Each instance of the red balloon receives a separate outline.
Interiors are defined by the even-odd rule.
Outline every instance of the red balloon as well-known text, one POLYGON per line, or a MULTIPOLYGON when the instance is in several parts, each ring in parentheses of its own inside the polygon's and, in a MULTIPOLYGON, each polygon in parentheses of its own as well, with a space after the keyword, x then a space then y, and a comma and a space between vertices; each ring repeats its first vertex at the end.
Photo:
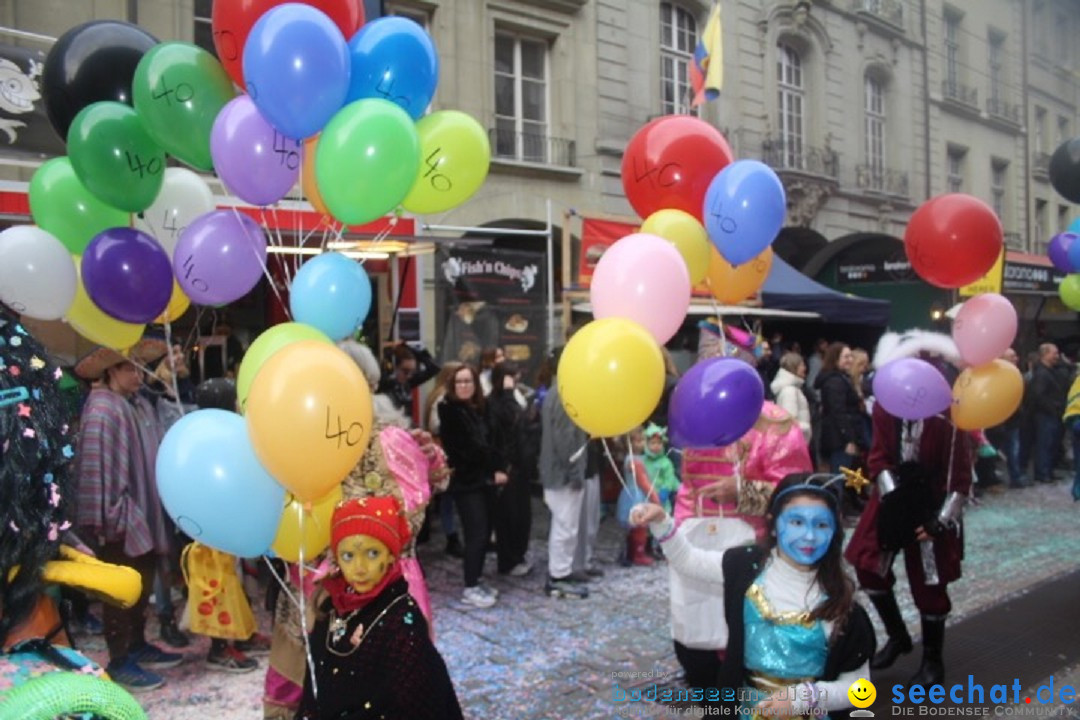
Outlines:
POLYGON ((621 173, 625 194, 634 209, 643 219, 660 209, 680 209, 702 221, 705 195, 711 182, 718 172, 732 162, 733 154, 725 138, 716 128, 697 118, 685 115, 670 115, 655 119, 640 128, 629 143, 623 158, 621 173))
POLYGON ((244 87, 242 64, 243 50, 251 29, 261 16, 271 9, 291 1, 311 6, 325 13, 340 29, 348 41, 364 23, 364 14, 362 0, 214 0, 211 21, 214 45, 220 60, 228 74, 238 86, 244 87))
POLYGON ((915 272, 928 283, 943 288, 957 288, 975 281, 985 275, 997 261, 1003 246, 1003 229, 1000 221, 992 209, 984 202, 968 194, 954 193, 934 197, 922 204, 911 217, 904 235, 905 250, 915 272))

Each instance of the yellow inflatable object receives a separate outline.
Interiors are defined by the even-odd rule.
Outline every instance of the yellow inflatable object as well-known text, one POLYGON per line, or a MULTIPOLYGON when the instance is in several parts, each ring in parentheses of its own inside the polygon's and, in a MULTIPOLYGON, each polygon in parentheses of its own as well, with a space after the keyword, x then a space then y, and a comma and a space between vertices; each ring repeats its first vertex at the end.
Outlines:
POLYGON ((104 601, 126 609, 132 607, 138 600, 142 591, 141 575, 130 567, 108 564, 66 545, 60 545, 60 559, 47 562, 42 570, 43 579, 47 582, 73 587, 93 595, 104 601))

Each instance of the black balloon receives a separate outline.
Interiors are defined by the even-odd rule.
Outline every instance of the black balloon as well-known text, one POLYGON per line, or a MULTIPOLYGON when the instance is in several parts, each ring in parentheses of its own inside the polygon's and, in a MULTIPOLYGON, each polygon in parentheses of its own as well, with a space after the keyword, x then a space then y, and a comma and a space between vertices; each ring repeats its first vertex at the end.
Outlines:
POLYGON ((1051 158, 1049 166, 1049 177, 1054 188, 1061 196, 1075 203, 1080 203, 1080 136, 1062 143, 1055 151, 1051 158))
POLYGON ((118 21, 94 21, 77 26, 63 34, 52 47, 46 59, 42 76, 42 86, 46 109, 51 124, 62 139, 66 139, 69 126, 78 112, 90 104, 100 101, 115 101, 132 105, 132 83, 137 65, 145 53, 159 41, 138 26, 118 21))
POLYGON ((200 409, 219 409, 236 412, 237 395, 236 386, 234 380, 223 378, 214 378, 202 382, 197 387, 195 393, 196 403, 200 409))

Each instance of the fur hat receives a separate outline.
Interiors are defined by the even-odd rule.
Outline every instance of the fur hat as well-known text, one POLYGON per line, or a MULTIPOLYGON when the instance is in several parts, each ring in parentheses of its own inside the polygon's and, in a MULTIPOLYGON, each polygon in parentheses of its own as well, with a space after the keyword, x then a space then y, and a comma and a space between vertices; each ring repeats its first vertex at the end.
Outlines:
POLYGON ((873 358, 873 367, 879 368, 894 360, 907 357, 916 357, 924 353, 940 357, 954 365, 961 366, 963 362, 955 342, 949 335, 916 329, 898 333, 886 333, 879 340, 873 358))
POLYGON ((338 347, 355 362, 368 382, 370 388, 374 391, 380 382, 381 370, 379 363, 371 349, 361 343, 351 340, 343 340, 338 343, 338 347))
POLYGON ((396 498, 388 495, 348 499, 338 504, 333 513, 331 525, 331 546, 336 554, 338 544, 345 538, 354 535, 365 535, 381 541, 395 557, 399 556, 402 548, 410 539, 410 529, 406 518, 396 498))
POLYGON ((102 378, 108 368, 129 361, 145 367, 165 356, 168 351, 168 345, 162 340, 155 338, 143 338, 132 347, 123 353, 113 349, 99 346, 79 360, 74 369, 75 374, 85 380, 97 380, 102 378))

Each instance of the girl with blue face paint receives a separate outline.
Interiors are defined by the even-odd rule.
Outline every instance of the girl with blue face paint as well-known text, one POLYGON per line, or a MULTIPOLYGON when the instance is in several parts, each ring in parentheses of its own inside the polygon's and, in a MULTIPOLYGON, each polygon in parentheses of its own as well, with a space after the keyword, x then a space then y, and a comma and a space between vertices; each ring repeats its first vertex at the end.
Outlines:
POLYGON ((722 582, 729 639, 723 665, 716 682, 720 704, 754 706, 763 712, 784 716, 835 713, 851 707, 846 690, 860 678, 869 678, 869 658, 874 654, 874 631, 864 610, 853 600, 854 586, 846 571, 841 552, 843 536, 837 504, 843 476, 799 474, 786 475, 773 492, 767 516, 769 532, 763 544, 732 548, 721 552, 702 550, 689 544, 660 506, 640 504, 631 512, 631 522, 649 525, 672 566, 684 574, 707 581, 722 582))

